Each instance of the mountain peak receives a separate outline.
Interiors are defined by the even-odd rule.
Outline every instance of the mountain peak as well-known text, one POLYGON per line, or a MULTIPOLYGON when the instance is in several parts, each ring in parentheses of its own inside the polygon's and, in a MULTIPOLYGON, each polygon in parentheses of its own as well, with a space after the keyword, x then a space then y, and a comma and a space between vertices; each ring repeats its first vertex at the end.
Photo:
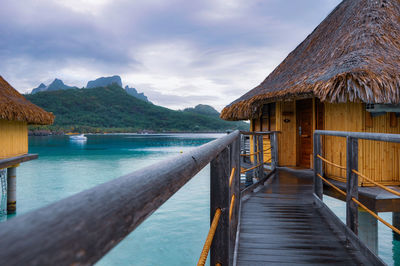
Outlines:
POLYGON ((61 79, 55 78, 53 82, 48 86, 50 86, 54 84, 60 85, 64 85, 64 83, 61 79))
POLYGON ((50 91, 63 90, 69 89, 76 88, 76 87, 69 86, 64 84, 64 83, 61 79, 57 79, 57 77, 48 87, 47 85, 46 91, 50 91))
POLYGON ((101 77, 94 80, 88 82, 86 88, 105 87, 110 85, 115 84, 121 87, 122 87, 122 81, 120 76, 116 75, 108 77, 101 77))
POLYGON ((135 89, 137 88, 131 88, 127 85, 126 87, 125 85, 125 89, 126 93, 130 95, 146 102, 150 102, 147 97, 147 96, 144 95, 144 93, 137 93, 139 92, 135 89))
POLYGON ((185 111, 192 112, 202 114, 204 115, 219 116, 219 112, 216 109, 209 105, 199 104, 192 108, 187 108, 183 110, 185 111))

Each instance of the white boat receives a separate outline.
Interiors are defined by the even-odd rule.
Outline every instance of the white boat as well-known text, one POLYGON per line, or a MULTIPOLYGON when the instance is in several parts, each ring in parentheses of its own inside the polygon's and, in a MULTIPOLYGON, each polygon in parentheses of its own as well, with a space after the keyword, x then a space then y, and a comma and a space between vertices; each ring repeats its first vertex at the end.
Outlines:
POLYGON ((87 140, 87 137, 83 134, 79 134, 81 135, 72 135, 70 136, 70 140, 87 140))

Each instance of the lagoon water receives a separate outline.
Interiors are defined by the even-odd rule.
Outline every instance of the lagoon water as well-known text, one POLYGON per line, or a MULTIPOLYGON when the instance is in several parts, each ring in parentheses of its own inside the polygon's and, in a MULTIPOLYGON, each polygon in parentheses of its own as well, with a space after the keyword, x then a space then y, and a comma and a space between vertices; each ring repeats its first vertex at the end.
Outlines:
MULTIPOLYGON (((17 197, 18 215, 34 210, 71 195, 178 154, 222 136, 225 134, 176 134, 154 135, 88 135, 87 142, 77 141, 71 141, 68 136, 29 137, 29 153, 39 153, 39 159, 21 164, 17 173, 17 197)), ((110 265, 192 265, 196 264, 209 228, 209 167, 207 166, 133 232, 96 264, 101 266, 110 265)), ((392 231, 379 223, 379 255, 390 265, 400 264, 400 241, 393 240, 392 231)), ((343 221, 345 215, 344 203, 325 196, 324 200, 343 221)), ((379 215, 391 222, 390 212, 379 215)))
MULTIPOLYGON (((224 135, 225 134, 175 134, 171 135, 89 135, 86 142, 69 140, 69 136, 29 137, 29 153, 39 153, 39 159, 22 164, 18 169, 17 198, 18 215, 34 210, 71 195, 178 154, 184 152, 224 135)), ((96 264, 101 265, 194 265, 199 257, 209 226, 209 167, 207 166, 116 247, 96 264)))

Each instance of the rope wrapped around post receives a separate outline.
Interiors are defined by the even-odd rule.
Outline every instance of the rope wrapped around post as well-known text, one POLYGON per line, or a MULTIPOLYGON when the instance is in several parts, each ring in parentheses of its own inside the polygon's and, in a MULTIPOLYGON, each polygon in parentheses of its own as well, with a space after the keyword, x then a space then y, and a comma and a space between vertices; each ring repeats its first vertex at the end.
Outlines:
MULTIPOLYGON (((395 227, 384 220, 372 211, 369 209, 359 201, 353 197, 352 200, 362 208, 370 214, 375 218, 384 224, 395 232, 400 235, 400 230, 395 227)), ((343 191, 323 177, 319 174, 316 175, 319 177, 325 182, 331 186, 341 194, 344 196, 346 196, 346 192, 343 191)))
POLYGON ((198 266, 204 266, 206 262, 208 255, 215 233, 216 229, 218 225, 219 219, 221 215, 221 209, 219 208, 217 209, 216 209, 213 220, 211 225, 202 251, 198 262, 197 265, 198 266))
POLYGON ((233 194, 231 198, 231 201, 229 213, 229 221, 231 221, 233 208, 234 206, 235 198, 235 194, 233 194))
POLYGON ((229 187, 231 187, 232 183, 236 168, 232 168, 232 169, 229 181, 229 187))

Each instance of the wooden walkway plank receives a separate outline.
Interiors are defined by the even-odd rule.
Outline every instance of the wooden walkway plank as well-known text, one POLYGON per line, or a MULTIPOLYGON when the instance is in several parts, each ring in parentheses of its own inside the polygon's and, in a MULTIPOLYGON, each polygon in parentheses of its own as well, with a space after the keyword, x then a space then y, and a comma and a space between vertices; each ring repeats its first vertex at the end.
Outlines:
POLYGON ((366 263, 365 259, 360 252, 346 245, 346 238, 344 234, 331 228, 320 213, 314 206, 312 178, 296 176, 290 172, 278 169, 271 184, 254 193, 246 200, 242 202, 241 222, 239 235, 240 239, 237 254, 237 265, 319 265, 323 264, 332 265, 361 265, 366 263))

